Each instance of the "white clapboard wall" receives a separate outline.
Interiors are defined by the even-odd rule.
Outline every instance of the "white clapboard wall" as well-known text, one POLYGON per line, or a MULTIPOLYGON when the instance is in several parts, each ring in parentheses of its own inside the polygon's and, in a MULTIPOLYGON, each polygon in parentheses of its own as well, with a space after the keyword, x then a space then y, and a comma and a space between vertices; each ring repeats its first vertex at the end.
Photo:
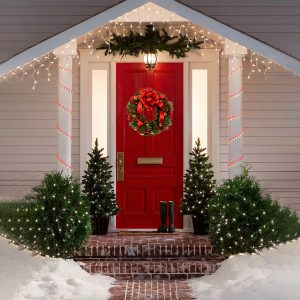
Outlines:
MULTIPOLYGON (((46 172, 56 170, 57 139, 57 65, 53 65, 51 70, 52 78, 48 83, 46 74, 42 73, 38 78, 37 90, 32 89, 33 81, 30 75, 21 80, 12 79, 7 83, 0 83, 0 200, 21 198, 25 194, 30 191, 32 186, 38 184, 46 172)), ((75 68, 73 80, 74 99, 73 108, 73 132, 72 163, 74 170, 74 175, 79 177, 79 70, 75 68)))
MULTIPOLYGON (((244 94, 243 98, 244 126, 244 147, 245 161, 251 168, 251 172, 256 178, 260 180, 265 189, 281 202, 300 212, 300 78, 295 76, 291 73, 284 70, 281 67, 274 65, 266 79, 262 73, 257 73, 248 80, 249 68, 249 63, 246 63, 244 71, 243 84, 244 94)), ((227 165, 228 158, 227 133, 227 103, 226 99, 227 91, 227 59, 221 59, 220 84, 220 172, 221 178, 228 178, 227 165)))

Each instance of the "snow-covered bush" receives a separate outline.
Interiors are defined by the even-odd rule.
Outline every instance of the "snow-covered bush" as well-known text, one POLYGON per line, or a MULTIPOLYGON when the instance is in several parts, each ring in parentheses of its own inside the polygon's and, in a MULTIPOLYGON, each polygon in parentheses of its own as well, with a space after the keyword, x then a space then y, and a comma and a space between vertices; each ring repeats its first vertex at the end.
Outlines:
POLYGON ((80 247, 90 233, 90 226, 89 204, 87 199, 81 193, 79 183, 72 178, 65 178, 59 173, 55 172, 46 175, 41 184, 33 188, 32 193, 26 196, 25 201, 21 203, 4 203, 0 204, 0 231, 9 238, 25 245, 30 249, 35 250, 43 255, 48 255, 58 257, 70 257, 74 251, 80 247))
POLYGON ((248 170, 245 167, 242 175, 226 180, 222 185, 217 188, 216 195, 211 201, 209 209, 211 221, 209 234, 215 250, 221 254, 252 253, 260 250, 266 247, 270 247, 277 244, 291 240, 300 236, 300 221, 296 214, 286 207, 282 207, 278 202, 272 199, 270 195, 265 195, 259 183, 250 175, 248 170))

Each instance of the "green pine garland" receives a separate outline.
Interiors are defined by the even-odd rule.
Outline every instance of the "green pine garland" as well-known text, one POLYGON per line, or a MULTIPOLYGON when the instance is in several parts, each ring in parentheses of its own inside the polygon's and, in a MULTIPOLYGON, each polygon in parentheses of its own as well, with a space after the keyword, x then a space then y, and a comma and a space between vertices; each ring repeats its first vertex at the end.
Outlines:
POLYGON ((200 49, 200 45, 204 42, 202 41, 197 41, 195 38, 191 41, 186 35, 174 36, 171 37, 163 28, 161 34, 160 30, 154 29, 153 25, 147 25, 144 36, 139 33, 135 33, 130 30, 128 35, 118 35, 114 33, 110 41, 104 44, 96 49, 105 49, 105 55, 111 54, 115 56, 115 55, 119 54, 123 56, 127 56, 127 55, 136 57, 144 53, 156 53, 166 51, 172 57, 181 58, 185 57, 187 52, 188 52, 192 49, 200 49))

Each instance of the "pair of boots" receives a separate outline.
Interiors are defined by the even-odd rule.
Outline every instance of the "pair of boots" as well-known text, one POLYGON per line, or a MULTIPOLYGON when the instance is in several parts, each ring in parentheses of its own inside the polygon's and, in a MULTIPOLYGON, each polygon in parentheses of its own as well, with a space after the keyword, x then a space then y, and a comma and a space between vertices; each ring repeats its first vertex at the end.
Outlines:
POLYGON ((166 223, 167 215, 167 202, 165 201, 160 201, 160 210, 161 224, 159 228, 158 227, 158 232, 166 232, 173 233, 175 232, 174 221, 174 203, 173 201, 169 201, 168 211, 169 219, 169 226, 168 228, 166 223))

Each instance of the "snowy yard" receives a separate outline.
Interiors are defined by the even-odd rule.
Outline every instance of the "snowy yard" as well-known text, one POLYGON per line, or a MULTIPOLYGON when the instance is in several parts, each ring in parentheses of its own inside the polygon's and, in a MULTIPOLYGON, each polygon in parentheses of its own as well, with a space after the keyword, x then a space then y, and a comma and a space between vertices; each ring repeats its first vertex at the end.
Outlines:
MULTIPOLYGON (((300 300, 300 239, 280 246, 276 249, 264 250, 260 255, 235 255, 223 262, 221 267, 215 274, 190 281, 198 299, 217 300, 281 300, 285 299, 292 300, 300 300)), ((56 259, 33 256, 31 252, 24 250, 20 251, 18 247, 8 243, 8 239, 0 238, 0 291, 1 299, 10 300, 97 300, 108 299, 109 295, 108 291, 114 279, 101 275, 92 276, 82 270, 78 264, 71 260, 56 259)))
POLYGON ((276 249, 264 250, 260 255, 235 255, 223 262, 221 267, 215 274, 192 280, 192 285, 196 295, 198 295, 198 299, 217 300, 282 300, 286 299, 291 300, 300 300, 300 239, 297 240, 280 246, 276 249))
POLYGON ((31 252, 26 250, 19 251, 18 247, 8 243, 8 239, 0 238, 0 298, 7 300, 45 300, 99 300, 108 299, 109 295, 108 291, 114 279, 101 275, 90 275, 82 269, 76 262, 69 260, 46 258, 38 255, 33 257, 31 252))

